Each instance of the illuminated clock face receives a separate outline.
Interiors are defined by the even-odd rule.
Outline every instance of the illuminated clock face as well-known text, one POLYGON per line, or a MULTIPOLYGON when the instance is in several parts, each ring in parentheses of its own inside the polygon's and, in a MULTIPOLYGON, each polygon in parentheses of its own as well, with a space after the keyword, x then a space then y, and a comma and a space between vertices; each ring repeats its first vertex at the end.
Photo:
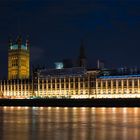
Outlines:
MULTIPOLYGON (((16 44, 14 45, 13 45, 10 47, 12 51, 13 50, 17 50, 18 49, 18 45, 16 44)), ((26 50, 27 50, 27 46, 23 45, 21 45, 21 49, 26 50)))

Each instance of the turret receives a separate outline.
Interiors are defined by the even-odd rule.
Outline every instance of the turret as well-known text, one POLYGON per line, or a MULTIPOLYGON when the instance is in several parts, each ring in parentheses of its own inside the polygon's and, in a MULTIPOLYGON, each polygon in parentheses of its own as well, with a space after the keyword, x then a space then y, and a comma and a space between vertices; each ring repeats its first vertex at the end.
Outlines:
POLYGON ((22 40, 21 36, 18 36, 17 40, 18 48, 20 48, 21 50, 22 40))
POLYGON ((26 45, 28 51, 30 48, 30 44, 28 36, 26 40, 26 45))
POLYGON ((12 39, 10 37, 9 41, 9 45, 8 49, 10 50, 12 45, 12 39))

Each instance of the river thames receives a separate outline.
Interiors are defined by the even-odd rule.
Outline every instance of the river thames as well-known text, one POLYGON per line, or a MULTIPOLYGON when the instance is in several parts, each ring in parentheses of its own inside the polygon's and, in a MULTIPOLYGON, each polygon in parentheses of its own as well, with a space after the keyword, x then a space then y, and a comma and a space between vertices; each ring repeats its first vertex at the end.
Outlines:
POLYGON ((140 140, 140 108, 73 108, 64 108, 54 107, 56 108, 50 107, 0 107, 0 140, 140 140))

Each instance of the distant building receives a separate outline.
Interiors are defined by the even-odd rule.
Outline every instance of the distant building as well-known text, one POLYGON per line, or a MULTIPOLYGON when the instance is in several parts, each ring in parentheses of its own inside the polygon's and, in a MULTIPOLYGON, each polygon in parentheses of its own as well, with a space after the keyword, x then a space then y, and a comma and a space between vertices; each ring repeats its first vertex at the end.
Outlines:
POLYGON ((46 98, 90 98, 95 96, 96 94, 96 83, 95 83, 97 75, 99 74, 99 70, 92 70, 88 71, 88 70, 82 67, 74 67, 74 68, 54 69, 46 69, 34 70, 34 74, 32 80, 27 79, 7 80, 0 81, 0 97, 3 98, 28 98, 32 97, 37 98, 37 97, 46 98))
POLYGON ((35 69, 34 74, 32 79, 24 79, 8 80, 4 80, 0 81, 0 98, 140 98, 140 74, 132 75, 123 75, 105 76, 101 76, 99 70, 89 70, 82 67, 74 67, 74 68, 52 69, 42 69, 36 70, 35 69))
POLYGON ((9 81, 11 79, 25 79, 29 78, 30 68, 30 45, 28 40, 26 40, 26 44, 22 44, 22 38, 20 37, 18 37, 16 43, 13 43, 11 39, 9 42, 8 57, 8 77, 9 81))
MULTIPOLYGON (((37 88, 34 94, 35 95, 40 97, 57 98, 88 98, 93 95, 95 95, 95 90, 96 86, 95 79, 99 72, 98 70, 92 70, 88 71, 88 70, 82 67, 73 67, 73 68, 55 69, 42 70, 38 71, 38 77, 35 79, 38 79, 38 90, 37 88)), ((35 82, 34 84, 36 84, 35 82)))
POLYGON ((32 84, 32 80, 28 79, 14 79, 10 80, 4 80, 0 81, 0 98, 9 98, 7 99, 16 98, 14 99, 23 98, 28 98, 33 96, 32 84))
POLYGON ((62 62, 55 62, 55 69, 62 69, 64 66, 62 62))
POLYGON ((100 69, 104 69, 104 62, 99 60, 98 58, 97 63, 97 68, 100 69))
POLYGON ((126 69, 120 69, 120 71, 107 69, 86 69, 86 58, 84 48, 82 43, 80 49, 79 62, 79 67, 72 67, 70 61, 60 62, 55 63, 56 67, 53 69, 47 69, 39 67, 37 68, 33 68, 33 72, 32 79, 29 78, 29 69, 30 69, 29 65, 30 55, 29 48, 30 48, 28 39, 26 42, 26 45, 23 45, 20 36, 17 40, 16 45, 10 40, 9 44, 8 59, 8 80, 0 80, 0 98, 58 98, 140 98, 140 76, 137 69, 133 72, 130 71, 126 69))
POLYGON ((140 98, 140 74, 132 74, 127 75, 121 75, 105 76, 100 76, 97 78, 96 79, 96 92, 97 98, 138 98, 136 97, 140 98))

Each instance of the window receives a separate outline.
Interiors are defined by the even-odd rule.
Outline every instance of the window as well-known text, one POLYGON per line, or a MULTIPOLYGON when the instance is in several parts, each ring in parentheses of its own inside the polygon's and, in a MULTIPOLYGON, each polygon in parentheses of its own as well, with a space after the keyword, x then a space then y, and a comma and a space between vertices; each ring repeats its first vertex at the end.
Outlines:
POLYGON ((59 89, 59 84, 57 84, 57 88, 59 89))
POLYGON ((28 89, 28 85, 26 85, 26 89, 28 89))
POLYGON ((78 83, 77 84, 76 82, 75 87, 78 88, 78 83))
POLYGON ((116 87, 116 81, 113 81, 113 86, 116 87))
POLYGON ((21 85, 19 85, 19 90, 21 90, 21 85))
POLYGON ((64 83, 64 79, 61 79, 61 82, 64 83))
POLYGON ((69 82, 69 79, 67 77, 66 82, 69 82))
POLYGON ((88 87, 88 83, 86 81, 85 86, 86 87, 88 87))
POLYGON ((121 84, 121 81, 118 81, 118 85, 120 88, 121 84))
POLYGON ((73 88, 73 83, 72 84, 71 82, 70 87, 73 88))
POLYGON ((83 83, 80 83, 80 87, 83 88, 83 83))
POLYGON ((136 79, 134 82, 134 86, 137 87, 138 85, 138 81, 136 79))
POLYGON ((55 88, 55 84, 53 84, 53 90, 55 88))
POLYGON ((60 82, 58 78, 57 81, 58 84, 60 82))
POLYGON ((72 79, 71 77, 70 82, 73 82, 73 78, 72 79))
POLYGON ((78 82, 78 78, 75 78, 75 82, 78 82))
POLYGON ((132 81, 129 80, 129 85, 131 88, 132 84, 132 81))
POLYGON ((101 87, 101 83, 99 81, 98 83, 98 87, 101 87))
POLYGON ((64 84, 61 84, 61 88, 64 88, 64 84))
POLYGON ((85 81, 88 81, 88 77, 87 78, 86 76, 85 81))
POLYGON ((94 83, 92 81, 90 84, 91 87, 94 87, 94 83))
POLYGON ((127 81, 125 80, 124 79, 123 83, 126 88, 127 85, 127 81))
POLYGON ((90 77, 90 81, 94 81, 94 77, 90 77))
POLYGON ((107 82, 103 81, 103 87, 106 87, 106 83, 107 82))
POLYGON ((22 88, 23 88, 24 91, 24 85, 25 87, 24 83, 22 88))
POLYGON ((67 82, 66 87, 67 88, 69 88, 69 84, 67 82))
POLYGON ((83 82, 83 78, 80 78, 80 82, 83 82))
POLYGON ((111 81, 108 81, 108 87, 111 87, 111 81))

